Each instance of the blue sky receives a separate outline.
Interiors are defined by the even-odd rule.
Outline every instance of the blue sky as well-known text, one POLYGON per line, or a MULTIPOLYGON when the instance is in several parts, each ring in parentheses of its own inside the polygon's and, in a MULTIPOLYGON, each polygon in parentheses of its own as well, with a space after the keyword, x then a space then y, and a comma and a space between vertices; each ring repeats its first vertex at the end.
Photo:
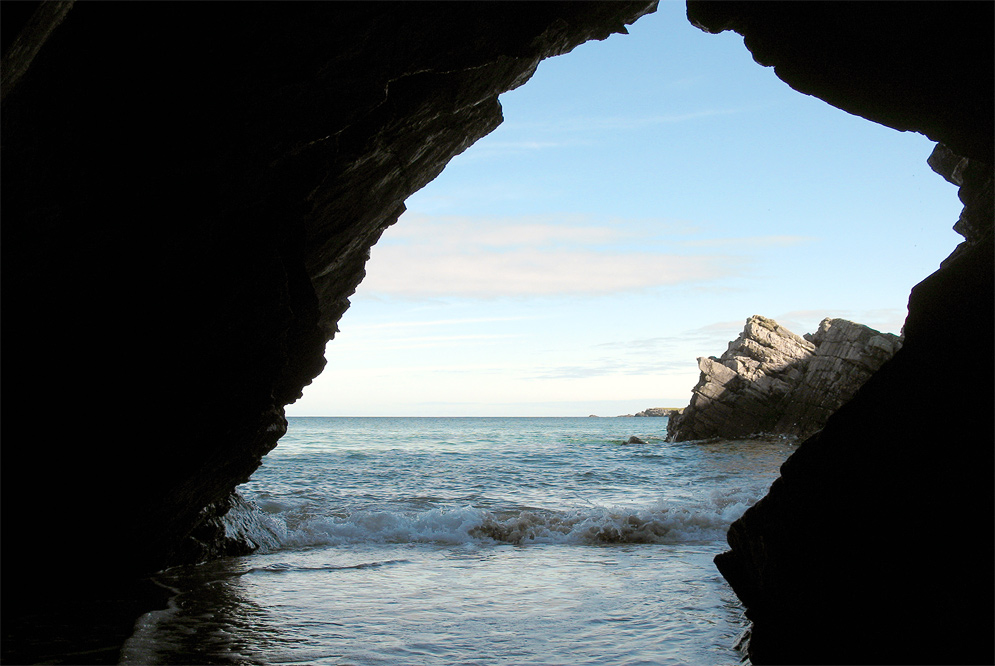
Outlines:
POLYGON ((658 406, 686 406, 698 377, 696 356, 719 356, 753 313, 772 317, 798 334, 814 331, 823 317, 845 317, 887 332, 900 332, 911 287, 936 269, 961 239, 951 229, 961 210, 955 189, 925 165, 934 144, 921 135, 890 130, 791 90, 769 69, 756 64, 736 33, 708 35, 687 23, 684 2, 668 2, 621 34, 542 62, 529 83, 501 96, 505 123, 452 161, 438 179, 408 199, 406 212, 373 249, 366 275, 326 352, 328 365, 287 415, 396 416, 613 416, 658 406))

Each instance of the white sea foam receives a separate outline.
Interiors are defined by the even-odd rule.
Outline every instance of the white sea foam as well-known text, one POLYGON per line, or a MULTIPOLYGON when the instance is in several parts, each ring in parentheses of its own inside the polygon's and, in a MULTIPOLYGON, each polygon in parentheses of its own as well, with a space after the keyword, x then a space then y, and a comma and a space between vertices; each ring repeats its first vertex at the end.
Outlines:
POLYGON ((339 565, 325 564, 318 566, 305 566, 283 562, 278 562, 259 567, 254 567, 238 575, 265 574, 276 574, 292 572, 297 573, 307 571, 339 571, 373 569, 388 566, 407 563, 411 560, 401 559, 392 559, 381 561, 365 562, 349 565, 339 565))
POLYGON ((282 520, 273 518, 270 513, 264 513, 257 504, 247 501, 236 493, 231 509, 223 516, 222 521, 226 537, 233 540, 246 542, 265 552, 278 548, 286 537, 286 525, 282 520))
POLYGON ((728 526, 757 500, 758 492, 740 491, 715 491, 707 502, 685 505, 664 502, 644 507, 613 507, 593 506, 564 510, 523 507, 495 510, 466 505, 414 511, 359 510, 331 515, 316 515, 314 507, 271 514, 265 517, 280 527, 269 527, 269 534, 281 533, 280 546, 289 548, 362 543, 425 543, 458 544, 464 543, 563 544, 660 543, 705 542, 723 539, 728 526))
POLYGON ((637 435, 651 444, 622 446, 634 432, 632 419, 303 419, 242 490, 249 502, 226 515, 230 538, 239 535, 262 546, 255 554, 162 572, 157 578, 176 591, 168 609, 144 615, 121 655, 121 663, 385 664, 521 663, 620 664, 734 664, 740 657, 731 647, 746 623, 731 591, 720 579, 711 558, 725 547, 727 527, 766 491, 791 447, 765 441, 664 442, 661 421, 641 418, 637 435))

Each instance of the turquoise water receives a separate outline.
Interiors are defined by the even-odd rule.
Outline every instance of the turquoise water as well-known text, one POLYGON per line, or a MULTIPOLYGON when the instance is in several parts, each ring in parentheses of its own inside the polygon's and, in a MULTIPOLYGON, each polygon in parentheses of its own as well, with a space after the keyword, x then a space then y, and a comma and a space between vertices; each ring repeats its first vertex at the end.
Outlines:
POLYGON ((739 603, 710 560, 724 548, 727 526, 764 494, 793 446, 780 440, 666 443, 666 418, 291 418, 288 433, 241 492, 263 512, 266 547, 254 555, 162 572, 156 580, 173 592, 169 609, 144 615, 124 650, 122 663, 297 664, 735 664, 742 657, 733 646, 746 625, 739 603), (635 434, 645 443, 625 443, 635 434))

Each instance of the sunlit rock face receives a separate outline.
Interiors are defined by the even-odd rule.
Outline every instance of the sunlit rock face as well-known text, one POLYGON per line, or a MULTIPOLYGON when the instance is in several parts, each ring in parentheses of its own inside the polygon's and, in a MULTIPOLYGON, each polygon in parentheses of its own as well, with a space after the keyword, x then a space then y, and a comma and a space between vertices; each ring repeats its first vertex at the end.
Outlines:
POLYGON ((5 438, 3 456, 4 608, 19 602, 11 571, 32 588, 27 596, 66 584, 94 584, 156 569, 207 550, 181 545, 188 533, 226 510, 231 490, 249 477, 286 429, 283 410, 324 367, 323 350, 363 273, 369 249, 404 210, 403 200, 437 176, 449 160, 502 122, 498 94, 526 82, 541 59, 564 53, 589 39, 603 39, 655 8, 653 2, 603 3, 79 3, 48 14, 49 27, 31 26, 26 5, 4 3, 4 40, 3 165, 4 290, 8 361, 6 403, 8 422, 23 422, 30 439, 5 438))
POLYGON ((717 437, 733 438, 767 435, 809 436, 822 427, 828 417, 850 398, 901 346, 900 338, 847 320, 825 318, 815 332, 801 337, 766 317, 755 315, 748 319, 743 331, 720 357, 702 357, 697 360, 701 373, 688 407, 680 414, 670 416, 667 429, 669 441, 685 441, 717 437))
POLYGON ((760 64, 773 65, 778 76, 795 88, 892 127, 919 131, 942 143, 929 159, 934 169, 957 186, 965 207, 960 219, 936 222, 953 225, 966 239, 937 272, 912 289, 903 347, 838 411, 786 461, 768 495, 731 526, 729 551, 716 557, 716 564, 744 603, 753 625, 748 654, 754 664, 847 663, 977 664, 994 662, 993 647, 993 521, 993 363, 992 126, 992 3, 735 3, 689 2, 689 19, 710 31, 737 30, 760 64))

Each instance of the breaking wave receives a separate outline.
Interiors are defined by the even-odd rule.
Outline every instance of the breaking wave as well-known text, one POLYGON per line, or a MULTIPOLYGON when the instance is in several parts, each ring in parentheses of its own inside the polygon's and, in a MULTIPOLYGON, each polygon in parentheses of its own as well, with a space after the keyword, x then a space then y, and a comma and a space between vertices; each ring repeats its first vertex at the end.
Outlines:
POLYGON ((604 544, 705 542, 723 539, 730 524, 758 499, 759 493, 744 491, 715 491, 707 502, 695 505, 660 504, 644 507, 610 507, 592 506, 564 510, 524 507, 497 510, 468 506, 435 508, 409 511, 365 510, 327 514, 316 512, 314 507, 285 507, 260 516, 267 534, 277 537, 263 544, 263 552, 286 548, 368 543, 432 543, 447 544, 478 543, 595 545, 604 544))

